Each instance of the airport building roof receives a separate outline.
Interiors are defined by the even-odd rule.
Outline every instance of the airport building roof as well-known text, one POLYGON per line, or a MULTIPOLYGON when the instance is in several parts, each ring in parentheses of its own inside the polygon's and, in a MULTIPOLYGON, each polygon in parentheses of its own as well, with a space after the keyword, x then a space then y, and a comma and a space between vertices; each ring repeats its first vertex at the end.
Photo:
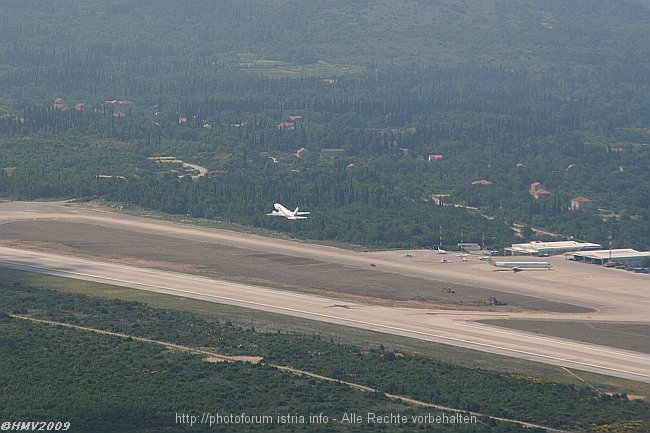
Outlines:
POLYGON ((603 264, 610 261, 620 263, 626 265, 639 265, 643 259, 650 257, 650 251, 641 252, 633 249, 614 249, 610 250, 606 250, 598 250, 581 252, 573 254, 573 260, 590 263, 603 264))
POLYGON ((587 251, 575 254, 577 256, 587 257, 597 259, 609 259, 610 257, 614 260, 620 258, 625 258, 650 257, 650 252, 642 252, 632 249, 614 249, 610 250, 601 250, 587 251))
POLYGON ((533 242, 518 244, 514 244, 510 247, 505 249, 505 255, 555 255, 568 252, 601 249, 602 245, 593 243, 570 241, 561 241, 547 242, 531 241, 533 242))

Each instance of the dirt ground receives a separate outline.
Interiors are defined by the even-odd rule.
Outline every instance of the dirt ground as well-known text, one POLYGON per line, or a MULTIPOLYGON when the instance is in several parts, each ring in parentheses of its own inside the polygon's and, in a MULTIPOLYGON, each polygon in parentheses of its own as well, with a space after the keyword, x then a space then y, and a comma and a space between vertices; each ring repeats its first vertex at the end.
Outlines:
POLYGON ((8 246, 16 245, 61 253, 94 257, 132 265, 154 267, 167 270, 194 273, 210 277, 342 298, 356 301, 405 306, 505 312, 533 310, 568 313, 589 311, 582 307, 524 295, 503 292, 489 287, 472 286, 444 280, 401 275, 372 268, 366 269, 307 258, 210 243, 205 243, 96 225, 66 221, 36 220, 8 222, 0 226, 0 244, 8 246), (498 300, 508 305, 490 305, 490 298, 498 300))

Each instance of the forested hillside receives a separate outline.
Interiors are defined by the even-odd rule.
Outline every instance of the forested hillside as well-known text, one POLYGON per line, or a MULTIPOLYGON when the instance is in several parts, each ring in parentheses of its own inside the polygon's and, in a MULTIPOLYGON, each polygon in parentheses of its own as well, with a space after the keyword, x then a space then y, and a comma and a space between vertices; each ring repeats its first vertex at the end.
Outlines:
POLYGON ((11 1, 3 2, 0 27, 0 196, 13 199, 99 197, 172 213, 217 219, 287 232, 296 237, 342 241, 376 247, 408 247, 474 241, 493 247, 516 241, 511 224, 543 228, 562 237, 646 249, 650 241, 650 5, 640 1, 463 1, 239 1, 138 2, 122 0, 11 1), (146 158, 157 155, 171 156, 208 168, 208 175, 194 180, 146 158), (312 211, 309 219, 298 224, 264 216, 275 202, 312 211), (570 199, 581 195, 591 199, 593 208, 569 212, 570 199), (531 182, 540 182, 552 194, 536 199, 529 192, 531 182), (436 206, 433 194, 440 194, 444 202, 436 206), (343 149, 330 154, 322 149, 343 149))

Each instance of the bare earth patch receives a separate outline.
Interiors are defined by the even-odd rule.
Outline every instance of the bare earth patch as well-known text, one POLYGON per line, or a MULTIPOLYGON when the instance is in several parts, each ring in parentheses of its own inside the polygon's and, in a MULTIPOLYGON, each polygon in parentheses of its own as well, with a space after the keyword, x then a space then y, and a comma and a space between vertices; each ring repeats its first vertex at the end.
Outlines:
POLYGON ((211 356, 204 358, 205 361, 214 363, 219 362, 227 362, 231 361, 248 363, 255 364, 260 363, 263 359, 262 357, 248 356, 228 356, 222 355, 224 356, 211 356))

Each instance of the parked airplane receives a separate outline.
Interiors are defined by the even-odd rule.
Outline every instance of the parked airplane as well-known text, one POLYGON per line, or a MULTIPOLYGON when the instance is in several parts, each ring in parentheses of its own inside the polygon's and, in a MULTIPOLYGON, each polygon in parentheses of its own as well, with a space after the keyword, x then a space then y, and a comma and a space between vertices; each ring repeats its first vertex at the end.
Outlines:
POLYGON ((439 254, 447 254, 447 251, 443 249, 439 246, 438 245, 438 250, 437 250, 439 254))
POLYGON ((531 262, 533 261, 525 262, 508 262, 494 261, 494 259, 489 259, 489 261, 493 266, 503 268, 509 268, 514 272, 518 272, 527 269, 551 269, 551 264, 548 262, 531 262))
POLYGON ((284 217, 291 220, 303 219, 307 219, 306 215, 310 214, 310 212, 300 212, 298 207, 293 211, 289 210, 279 203, 276 203, 273 205, 274 209, 271 213, 265 214, 271 216, 279 216, 284 217))

